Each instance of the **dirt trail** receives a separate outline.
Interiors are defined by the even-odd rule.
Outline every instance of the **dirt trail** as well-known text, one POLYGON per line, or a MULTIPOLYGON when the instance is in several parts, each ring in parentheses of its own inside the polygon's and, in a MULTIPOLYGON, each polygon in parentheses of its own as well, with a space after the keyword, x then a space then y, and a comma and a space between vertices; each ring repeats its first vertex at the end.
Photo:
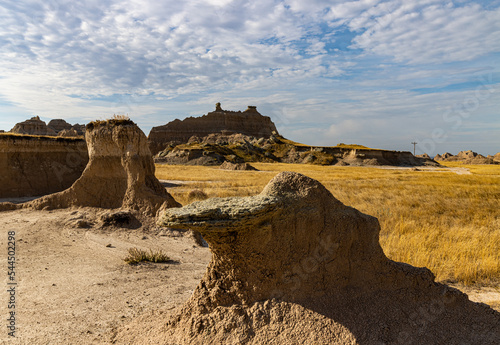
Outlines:
MULTIPOLYGON (((143 227, 136 229, 100 228, 82 229, 72 226, 79 218, 96 219, 102 211, 87 208, 75 210, 36 211, 22 210, 0 213, 0 247, 5 252, 0 255, 1 273, 6 278, 7 258, 7 231, 16 231, 16 276, 18 285, 16 299, 16 339, 8 337, 4 321, 0 333, 0 344, 109 344, 116 328, 125 324, 144 312, 152 310, 167 310, 183 303, 190 296, 205 270, 210 257, 209 249, 197 246, 192 238, 161 236, 161 229, 143 227), (142 264, 132 267, 123 261, 130 246, 145 249, 163 249, 173 261, 167 264, 142 264)), ((7 289, 2 287, 0 295, 0 313, 2 321, 8 317, 7 303, 8 299, 7 289)), ((8 282, 5 278, 2 282, 6 288, 8 282)))

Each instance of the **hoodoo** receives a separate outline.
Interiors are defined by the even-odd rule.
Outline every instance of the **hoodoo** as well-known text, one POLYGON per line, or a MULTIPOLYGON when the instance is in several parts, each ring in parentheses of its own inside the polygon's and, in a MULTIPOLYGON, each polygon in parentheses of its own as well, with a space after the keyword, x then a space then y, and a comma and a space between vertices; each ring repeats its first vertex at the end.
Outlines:
POLYGON ((164 226, 184 227, 200 231, 212 251, 212 259, 204 276, 190 299, 167 323, 163 331, 151 332, 151 338, 128 338, 125 331, 119 336, 134 343, 219 344, 409 344, 497 344, 500 337, 500 314, 485 305, 471 302, 466 295, 445 285, 436 283, 430 270, 392 261, 384 255, 378 239, 380 227, 377 219, 342 204, 320 183, 301 174, 285 172, 276 176, 258 196, 210 199, 193 203, 184 207, 165 210, 159 221, 164 226))
POLYGON ((61 192, 45 196, 23 205, 25 207, 32 207, 38 209, 47 209, 65 208, 73 206, 84 206, 104 208, 126 208, 138 210, 149 215, 154 215, 161 206, 170 207, 180 206, 164 188, 154 175, 154 165, 151 154, 147 145, 147 138, 135 123, 129 120, 108 120, 92 122, 86 126, 86 140, 88 148, 89 161, 80 178, 69 188, 61 192))

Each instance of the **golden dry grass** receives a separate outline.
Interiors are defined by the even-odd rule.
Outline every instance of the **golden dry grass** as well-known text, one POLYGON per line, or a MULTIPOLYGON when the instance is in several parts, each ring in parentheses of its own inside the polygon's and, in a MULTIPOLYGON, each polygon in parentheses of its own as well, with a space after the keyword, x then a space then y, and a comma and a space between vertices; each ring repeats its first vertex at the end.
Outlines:
POLYGON ((83 136, 71 137, 60 137, 56 135, 41 135, 23 134, 7 132, 3 132, 5 133, 0 133, 0 139, 3 138, 7 139, 12 138, 17 139, 15 138, 26 139, 34 139, 32 140, 41 139, 47 139, 59 141, 73 141, 82 140, 83 136))
POLYGON ((162 179, 193 181, 184 187, 168 189, 170 193, 180 202, 185 204, 187 192, 196 188, 204 191, 209 197, 242 196, 258 194, 271 178, 280 171, 297 171, 320 181, 342 202, 363 212, 378 217, 381 227, 380 240, 386 254, 391 259, 429 268, 436 274, 438 280, 457 282, 469 285, 498 283, 500 279, 500 166, 466 166, 455 163, 446 166, 467 168, 472 173, 460 175, 443 169, 432 171, 418 171, 361 167, 341 167, 292 164, 251 163, 260 171, 224 171, 209 167, 169 166, 157 165, 157 176, 162 179))

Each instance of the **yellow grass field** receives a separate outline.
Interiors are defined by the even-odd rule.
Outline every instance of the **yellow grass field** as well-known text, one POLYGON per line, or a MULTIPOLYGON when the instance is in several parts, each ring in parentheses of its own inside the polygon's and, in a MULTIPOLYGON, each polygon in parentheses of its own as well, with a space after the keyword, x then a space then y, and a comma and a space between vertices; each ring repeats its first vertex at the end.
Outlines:
POLYGON ((460 168, 462 174, 442 168, 430 171, 413 171, 409 169, 385 169, 370 167, 344 167, 289 164, 252 163, 259 171, 224 171, 214 167, 156 165, 158 179, 192 181, 179 187, 170 188, 169 192, 181 203, 186 204, 189 191, 199 188, 210 197, 245 196, 258 194, 271 178, 281 171, 297 171, 320 181, 343 203, 378 218, 382 228, 380 238, 383 249, 389 258, 416 266, 426 266, 436 274, 437 280, 470 285, 491 285, 500 283, 500 165, 462 165, 458 163, 444 163, 447 167, 460 168))

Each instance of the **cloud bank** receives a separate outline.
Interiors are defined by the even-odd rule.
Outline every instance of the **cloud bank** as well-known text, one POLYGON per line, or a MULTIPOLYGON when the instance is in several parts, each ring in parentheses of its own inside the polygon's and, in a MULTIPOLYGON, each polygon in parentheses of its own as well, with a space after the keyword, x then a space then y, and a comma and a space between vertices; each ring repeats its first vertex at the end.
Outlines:
POLYGON ((151 126, 165 123, 173 118, 206 113, 216 101, 222 101, 226 109, 240 109, 252 103, 276 121, 285 135, 313 144, 331 145, 341 141, 404 149, 413 140, 431 140, 434 129, 441 128, 449 135, 435 149, 461 146, 460 137, 466 135, 470 144, 483 151, 499 147, 498 111, 500 39, 500 1, 374 0, 344 1, 303 0, 267 1, 212 0, 208 1, 92 0, 75 2, 62 0, 41 2, 22 0, 14 2, 0 1, 0 109, 3 123, 16 122, 34 114, 82 121, 126 112, 147 131, 151 126), (473 111, 456 127, 457 121, 449 121, 448 108, 465 107, 466 102, 473 111), (479 87, 484 95, 471 101, 479 87))

